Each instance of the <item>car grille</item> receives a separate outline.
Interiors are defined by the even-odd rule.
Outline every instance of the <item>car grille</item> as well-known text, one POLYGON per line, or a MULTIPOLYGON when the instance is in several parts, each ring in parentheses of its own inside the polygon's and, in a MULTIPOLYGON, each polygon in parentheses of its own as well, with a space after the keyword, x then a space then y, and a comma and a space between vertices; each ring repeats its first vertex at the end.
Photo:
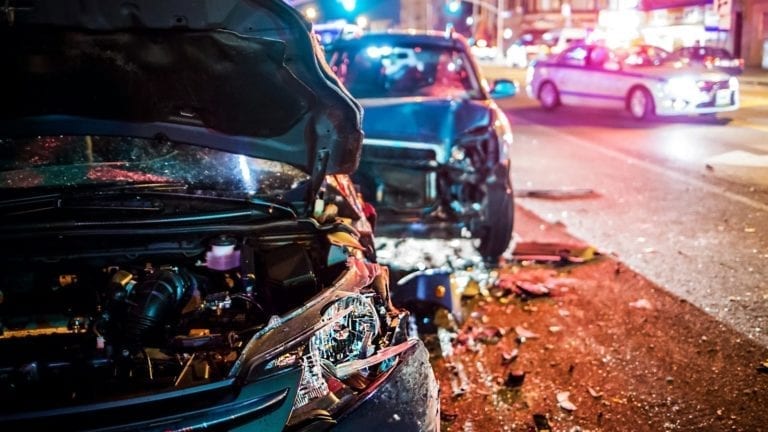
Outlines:
POLYGON ((698 86, 702 91, 707 92, 711 92, 722 89, 729 89, 729 81, 699 81, 698 86))
POLYGON ((367 144, 363 146, 362 155, 362 159, 373 160, 384 160, 407 161, 435 161, 437 158, 436 151, 429 149, 412 148, 393 145, 369 145, 367 144))

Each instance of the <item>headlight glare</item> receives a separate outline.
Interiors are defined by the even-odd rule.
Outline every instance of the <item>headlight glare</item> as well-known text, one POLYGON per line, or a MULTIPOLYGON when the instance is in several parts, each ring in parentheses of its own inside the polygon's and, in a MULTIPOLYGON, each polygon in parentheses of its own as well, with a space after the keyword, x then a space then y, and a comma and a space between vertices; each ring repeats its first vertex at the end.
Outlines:
POLYGON ((674 97, 684 99, 689 101, 698 99, 701 95, 701 91, 698 86, 697 82, 693 78, 687 77, 676 77, 678 78, 673 78, 668 81, 665 87, 665 92, 674 97))

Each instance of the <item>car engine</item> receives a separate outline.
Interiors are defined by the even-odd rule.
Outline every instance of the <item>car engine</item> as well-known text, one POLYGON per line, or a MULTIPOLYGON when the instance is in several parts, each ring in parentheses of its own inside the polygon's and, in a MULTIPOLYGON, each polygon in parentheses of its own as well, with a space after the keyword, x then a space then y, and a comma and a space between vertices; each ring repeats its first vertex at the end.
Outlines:
POLYGON ((183 388, 223 379, 252 335, 269 323, 270 318, 299 307, 345 270, 346 256, 331 246, 317 252, 317 242, 287 242, 266 245, 246 237, 215 235, 184 243, 184 247, 151 253, 97 252, 83 249, 69 256, 39 254, 4 260, 7 266, 0 275, 0 393, 0 402, 10 411, 85 403, 139 395, 164 389, 183 388), (322 255, 322 265, 312 264, 322 255), (328 258, 335 253, 339 259, 328 258))

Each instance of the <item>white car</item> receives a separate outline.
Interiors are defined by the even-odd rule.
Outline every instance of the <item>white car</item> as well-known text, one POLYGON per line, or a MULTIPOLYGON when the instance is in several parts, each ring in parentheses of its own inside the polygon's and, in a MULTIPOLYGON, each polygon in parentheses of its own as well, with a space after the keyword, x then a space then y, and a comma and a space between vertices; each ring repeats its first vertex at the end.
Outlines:
POLYGON ((656 115, 661 116, 699 114, 708 114, 736 110, 739 106, 739 84, 737 79, 725 73, 713 71, 704 71, 690 67, 676 67, 672 64, 663 64, 659 66, 636 66, 622 63, 615 53, 603 46, 581 44, 570 47, 552 60, 535 62, 528 68, 526 89, 529 96, 538 99, 543 107, 549 110, 561 105, 567 105, 625 109, 636 119, 643 119, 656 115))

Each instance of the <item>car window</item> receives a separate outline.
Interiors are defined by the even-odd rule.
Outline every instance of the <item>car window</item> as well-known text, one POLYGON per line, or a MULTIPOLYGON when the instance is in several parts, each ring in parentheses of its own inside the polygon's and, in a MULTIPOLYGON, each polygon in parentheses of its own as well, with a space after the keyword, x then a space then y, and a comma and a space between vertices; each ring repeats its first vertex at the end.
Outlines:
POLYGON ((583 46, 576 46, 568 49, 564 51, 561 55, 559 59, 559 63, 567 65, 576 66, 585 66, 587 62, 587 58, 588 52, 587 47, 583 46))
POLYGON ((403 46, 369 45, 361 44, 342 48, 331 48, 329 55, 329 62, 334 72, 354 96, 360 98, 379 98, 413 96, 424 96, 481 98, 480 84, 465 53, 448 47, 423 45, 403 46))
POLYGON ((640 47, 634 47, 624 53, 621 59, 622 64, 626 66, 638 67, 658 65, 665 62, 669 59, 670 53, 660 48, 649 46, 642 46, 640 47))

